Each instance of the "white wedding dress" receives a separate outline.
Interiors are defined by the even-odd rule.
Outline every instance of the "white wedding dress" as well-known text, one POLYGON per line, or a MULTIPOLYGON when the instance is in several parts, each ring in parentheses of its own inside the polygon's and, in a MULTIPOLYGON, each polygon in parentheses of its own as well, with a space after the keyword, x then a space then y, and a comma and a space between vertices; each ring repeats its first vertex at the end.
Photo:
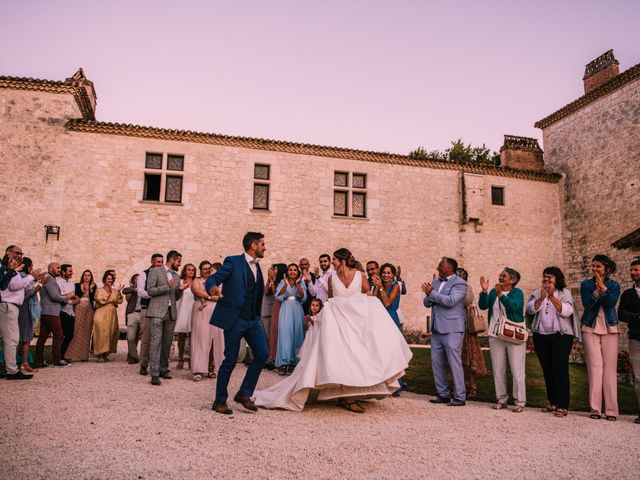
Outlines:
POLYGON ((348 397, 362 399, 387 397, 399 387, 398 379, 403 376, 411 358, 412 354, 403 336, 379 300, 362 293, 362 275, 357 271, 349 288, 345 287, 334 271, 331 279, 333 294, 316 318, 315 324, 309 329, 299 353, 300 361, 291 375, 270 388, 256 391, 254 395, 255 404, 270 409, 278 408, 298 411, 302 411, 307 401, 324 401, 348 397))

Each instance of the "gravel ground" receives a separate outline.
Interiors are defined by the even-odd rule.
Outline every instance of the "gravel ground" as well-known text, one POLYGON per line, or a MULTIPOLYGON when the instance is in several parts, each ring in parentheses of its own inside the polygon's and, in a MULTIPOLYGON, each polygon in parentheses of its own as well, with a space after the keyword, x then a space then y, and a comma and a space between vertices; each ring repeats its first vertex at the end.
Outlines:
MULTIPOLYGON (((492 410, 488 404, 470 402, 463 409, 427 403, 431 397, 407 393, 398 398, 368 402, 366 415, 353 414, 330 404, 311 405, 302 413, 263 410, 249 414, 233 403, 234 415, 225 417, 210 410, 216 380, 193 382, 188 372, 173 370, 174 378, 154 388, 138 372, 138 366, 125 364, 125 343, 120 341, 120 351, 109 364, 78 363, 66 368, 44 368, 32 380, 20 382, 1 381, 0 408, 0 479, 79 479, 236 478, 538 478, 637 478, 640 467, 640 425, 632 424, 634 417, 622 416, 615 422, 590 420, 586 414, 574 413, 561 420, 532 408, 520 414, 492 410)), ((240 364, 232 377, 229 394, 234 395, 246 368, 240 364)), ((281 379, 275 373, 264 371, 258 387, 271 385, 281 379)))

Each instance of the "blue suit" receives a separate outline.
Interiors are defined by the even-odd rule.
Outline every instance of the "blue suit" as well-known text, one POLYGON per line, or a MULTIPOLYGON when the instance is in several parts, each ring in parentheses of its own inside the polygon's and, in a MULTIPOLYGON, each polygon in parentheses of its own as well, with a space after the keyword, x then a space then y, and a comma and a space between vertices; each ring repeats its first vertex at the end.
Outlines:
POLYGON ((466 390, 464 380, 464 372, 461 361, 461 352, 465 329, 465 316, 464 301, 467 290, 467 282, 453 274, 438 293, 442 281, 438 279, 433 282, 433 291, 424 298, 424 305, 431 308, 432 328, 431 349, 432 368, 438 397, 449 398, 450 394, 446 379, 446 368, 447 362, 451 369, 454 382, 454 399, 464 401, 466 397, 466 390))
POLYGON ((216 391, 216 402, 221 403, 226 401, 228 397, 227 387, 232 372, 236 365, 241 339, 245 338, 253 353, 253 358, 238 393, 249 397, 253 395, 260 373, 268 357, 268 348, 265 334, 260 321, 260 314, 264 288, 264 282, 260 267, 256 263, 256 279, 246 260, 245 254, 226 257, 223 266, 205 282, 205 288, 208 293, 211 288, 222 284, 222 298, 218 301, 209 323, 223 329, 225 344, 224 360, 219 368, 216 391))

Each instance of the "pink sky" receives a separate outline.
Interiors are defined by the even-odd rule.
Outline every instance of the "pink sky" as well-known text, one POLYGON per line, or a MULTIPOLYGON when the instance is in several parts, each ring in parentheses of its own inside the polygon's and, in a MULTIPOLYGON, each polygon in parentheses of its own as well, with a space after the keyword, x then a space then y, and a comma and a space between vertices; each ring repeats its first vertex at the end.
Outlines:
POLYGON ((476 145, 484 143, 497 151, 505 133, 542 138, 533 123, 582 95, 584 64, 613 47, 622 71, 640 62, 640 1, 459 1, 445 2, 413 1, 262 1, 228 2, 196 1, 155 1, 56 1, 2 2, 0 74, 63 80, 82 66, 98 92, 97 120, 322 144, 406 154, 417 146, 443 150, 459 137, 476 145))

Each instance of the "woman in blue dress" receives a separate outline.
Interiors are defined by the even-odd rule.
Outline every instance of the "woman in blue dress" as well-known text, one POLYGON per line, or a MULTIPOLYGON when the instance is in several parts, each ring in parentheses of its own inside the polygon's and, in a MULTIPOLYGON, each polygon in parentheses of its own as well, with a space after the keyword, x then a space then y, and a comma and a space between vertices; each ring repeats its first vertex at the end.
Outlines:
POLYGON ((396 273, 396 269, 392 264, 386 263, 380 268, 380 277, 374 279, 374 284, 376 284, 376 294, 384 306, 397 327, 402 330, 399 318, 397 311, 400 303, 400 287, 398 283, 395 279, 396 273))
POLYGON ((287 269, 287 274, 281 281, 276 289, 276 299, 282 303, 280 309, 278 321, 278 337, 275 364, 280 375, 287 375, 292 373, 298 361, 297 355, 304 341, 304 313, 302 305, 307 297, 306 287, 297 264, 290 264, 287 269))
MULTIPOLYGON (((396 279, 396 275, 397 271, 394 265, 385 262, 380 268, 380 277, 375 279, 373 283, 377 283, 376 294, 384 306, 397 327, 402 331, 402 325, 399 318, 398 311, 401 297, 400 286, 396 279)), ((392 395, 398 397, 402 391, 406 390, 407 385, 403 377, 398 379, 400 386, 392 395)))

